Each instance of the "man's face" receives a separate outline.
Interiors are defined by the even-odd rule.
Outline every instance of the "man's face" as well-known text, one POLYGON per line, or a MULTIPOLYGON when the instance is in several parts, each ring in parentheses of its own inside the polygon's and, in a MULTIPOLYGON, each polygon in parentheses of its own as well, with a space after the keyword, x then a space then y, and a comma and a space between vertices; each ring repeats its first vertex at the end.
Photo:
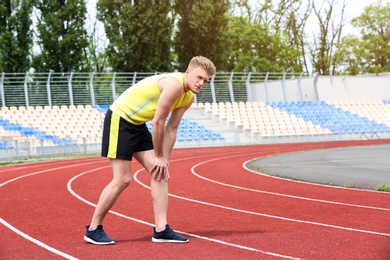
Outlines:
POLYGON ((185 90, 187 91, 189 90, 196 94, 200 92, 200 91, 207 83, 210 78, 210 77, 205 70, 199 67, 195 68, 190 68, 186 70, 185 75, 185 90))

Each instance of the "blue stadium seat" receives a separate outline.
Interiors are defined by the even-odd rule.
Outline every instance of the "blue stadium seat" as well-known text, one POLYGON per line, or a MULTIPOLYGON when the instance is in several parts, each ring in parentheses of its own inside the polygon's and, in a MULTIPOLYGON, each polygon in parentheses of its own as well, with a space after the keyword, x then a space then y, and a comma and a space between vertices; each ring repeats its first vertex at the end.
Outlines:
POLYGON ((311 122, 315 125, 321 126, 321 128, 328 129, 333 133, 337 134, 344 133, 377 132, 380 131, 390 131, 390 127, 379 123, 374 120, 370 120, 366 117, 362 117, 358 115, 326 103, 325 101, 306 101, 302 102, 273 102, 269 105, 281 111, 285 111, 290 115, 294 115, 297 117, 302 119, 307 122, 311 122))
POLYGON ((178 133, 176 139, 178 141, 184 141, 185 140, 184 135, 183 133, 178 133))
POLYGON ((0 149, 6 149, 7 147, 7 142, 5 141, 1 141, 0 144, 0 149))
POLYGON ((109 109, 109 105, 105 104, 103 104, 100 106, 102 110, 103 109, 105 111, 107 111, 109 109))
POLYGON ((193 140, 193 137, 191 133, 185 133, 184 135, 184 139, 187 141, 189 141, 193 140))
MULTIPOLYGON (((219 139, 223 139, 223 137, 221 133, 215 133, 204 125, 197 123, 199 122, 189 120, 188 118, 182 118, 177 131, 177 138, 176 136, 177 141, 183 141, 202 140, 219 139)), ((149 120, 146 124, 149 130, 151 131, 152 126, 150 121, 149 120)))
POLYGON ((205 132, 204 133, 200 133, 200 136, 201 140, 209 140, 208 134, 205 132))

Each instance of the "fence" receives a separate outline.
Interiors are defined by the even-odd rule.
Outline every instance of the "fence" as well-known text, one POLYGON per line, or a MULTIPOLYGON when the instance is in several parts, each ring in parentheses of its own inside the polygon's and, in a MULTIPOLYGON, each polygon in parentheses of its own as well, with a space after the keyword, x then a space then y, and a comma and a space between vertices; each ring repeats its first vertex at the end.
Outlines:
MULTIPOLYGON (((1 106, 27 106, 81 105, 90 104, 94 105, 111 104, 119 94, 132 85, 146 77, 158 73, 141 73, 137 72, 127 73, 74 73, 30 73, 1 73, 0 82, 1 106)), ((248 73, 218 72, 209 82, 200 93, 196 95, 196 102, 273 101, 277 100, 294 101, 304 101, 304 96, 312 100, 318 100, 315 94, 315 80, 303 74, 285 73, 248 73), (303 89, 312 94, 302 95, 303 89), (302 84, 302 79, 309 83, 302 84)))
MULTIPOLYGON (((218 102, 263 101, 272 103, 276 101, 302 101, 364 99, 390 100, 389 73, 377 76, 369 75, 350 77, 322 77, 288 73, 246 73, 218 72, 195 98, 195 103, 218 102)), ((16 107, 20 110, 30 107, 45 106, 109 105, 125 90, 144 78, 159 73, 122 73, 109 72, 101 73, 0 73, 0 94, 2 107, 16 107)), ((90 142, 84 139, 81 143, 59 146, 48 147, 28 137, 20 138, 13 143, 0 136, 0 158, 24 158, 32 156, 40 156, 96 152, 100 151, 100 141, 90 142)), ((234 129, 233 136, 225 139, 222 145, 236 145, 272 142, 293 142, 336 140, 356 138, 361 140, 362 136, 335 134, 320 136, 297 136, 280 138, 275 136, 254 140, 244 131, 234 129)), ((182 143, 178 145, 202 146, 221 145, 213 141, 205 143, 182 143)))

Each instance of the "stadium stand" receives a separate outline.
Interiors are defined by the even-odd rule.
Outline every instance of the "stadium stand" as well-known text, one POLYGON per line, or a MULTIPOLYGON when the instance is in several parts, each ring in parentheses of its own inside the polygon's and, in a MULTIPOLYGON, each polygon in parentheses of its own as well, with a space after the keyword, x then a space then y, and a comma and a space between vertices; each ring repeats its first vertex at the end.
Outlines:
POLYGON ((324 101, 288 102, 246 102, 206 103, 202 105, 207 113, 220 118, 254 134, 258 134, 262 137, 294 136, 315 135, 346 134, 358 134, 370 138, 376 136, 379 138, 378 133, 390 132, 390 107, 386 101, 376 100, 366 100, 364 101, 330 101, 329 103, 324 101))
POLYGON ((358 101, 336 102, 337 106, 331 103, 328 103, 324 101, 316 102, 275 102, 270 105, 274 108, 284 111, 291 115, 301 118, 306 122, 310 122, 321 127, 323 129, 329 129, 333 134, 368 133, 386 132, 390 130, 389 126, 383 123, 382 116, 384 117, 386 113, 386 105, 380 101, 373 100, 366 103, 358 101), (382 119, 379 121, 375 119, 382 119))
POLYGON ((278 136, 312 135, 315 134, 327 134, 331 133, 327 129, 323 129, 319 126, 317 126, 310 122, 306 122, 302 119, 289 115, 286 111, 280 110, 267 104, 264 102, 237 102, 229 103, 231 102, 214 104, 204 103, 205 111, 224 120, 253 134, 257 134, 263 137, 278 136))
MULTIPOLYGON (((325 138, 324 140, 346 139, 359 139, 390 138, 390 100, 348 100, 342 101, 304 101, 282 102, 207 102, 193 104, 180 123, 177 134, 177 147, 193 146, 232 145, 238 143, 243 144, 275 142, 284 138, 292 138, 297 141, 319 140, 325 138)), ((2 107, 0 111, 0 150, 12 149, 17 146, 16 142, 27 143, 29 148, 62 147, 94 145, 96 150, 100 145, 104 115, 110 105, 63 105, 57 106, 2 107)), ((147 122, 147 127, 152 130, 151 122, 147 122)))
MULTIPOLYGON (((195 102, 186 113, 178 129, 176 147, 226 146, 256 144, 327 141, 390 138, 390 104, 388 86, 388 72, 377 75, 340 76, 306 75, 299 73, 218 72, 199 95, 195 95, 195 102)), ((0 82, 0 159, 9 158, 23 158, 31 156, 37 156, 100 152, 101 137, 104 114, 119 94, 133 84, 155 72, 139 73, 135 72, 127 73, 108 72, 98 73, 3 73, 0 82)), ((147 125, 151 131, 150 121, 147 125)))
POLYGON ((0 116, 0 124, 4 129, 7 136, 14 140, 26 140, 34 146, 59 146, 77 144, 85 141, 81 138, 86 138, 88 142, 96 142, 96 137, 101 133, 100 114, 90 106, 85 108, 82 106, 75 107, 69 106, 58 106, 48 107, 37 106, 35 107, 18 107, 2 108, 0 116))
MULTIPOLYGON (((3 107, 0 112, 0 117, 1 135, 2 139, 15 140, 26 140, 34 146, 59 146, 77 144, 81 144, 100 143, 104 117, 104 115, 109 107, 108 105, 94 105, 96 106, 86 105, 69 106, 63 105, 61 107, 57 106, 49 107, 50 106, 22 107, 3 107)), ((223 136, 219 133, 217 133, 203 125, 185 118, 183 118, 178 129, 178 141, 209 140, 222 140, 223 136)), ((152 127, 149 121, 147 125, 150 131, 152 127)))

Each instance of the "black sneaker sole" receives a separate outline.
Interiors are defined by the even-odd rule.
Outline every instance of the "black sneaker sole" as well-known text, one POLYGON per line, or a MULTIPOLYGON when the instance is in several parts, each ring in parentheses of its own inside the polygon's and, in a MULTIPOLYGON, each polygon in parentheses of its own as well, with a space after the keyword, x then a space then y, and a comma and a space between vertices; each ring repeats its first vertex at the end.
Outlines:
POLYGON ((91 239, 86 236, 84 236, 84 240, 87 242, 92 243, 90 244, 101 245, 110 245, 115 244, 115 241, 103 242, 98 242, 91 239))

